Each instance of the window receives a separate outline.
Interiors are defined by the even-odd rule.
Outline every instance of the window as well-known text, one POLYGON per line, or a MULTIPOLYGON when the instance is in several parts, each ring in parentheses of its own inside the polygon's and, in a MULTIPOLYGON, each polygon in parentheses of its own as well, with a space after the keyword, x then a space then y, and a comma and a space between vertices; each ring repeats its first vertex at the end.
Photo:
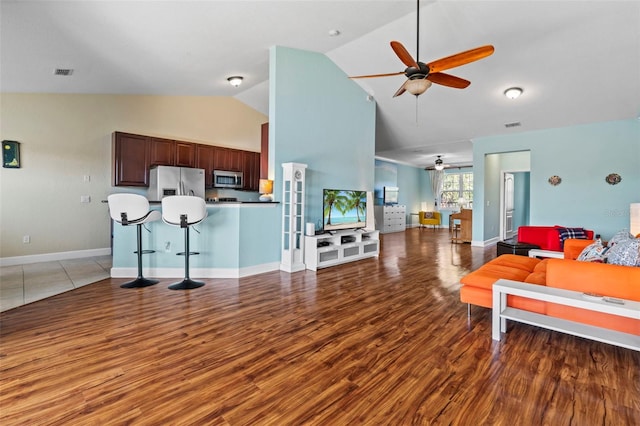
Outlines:
POLYGON ((441 206, 446 207, 459 207, 458 201, 463 197, 466 202, 464 208, 471 205, 473 198, 473 172, 461 172, 459 173, 448 173, 444 175, 441 197, 441 206))

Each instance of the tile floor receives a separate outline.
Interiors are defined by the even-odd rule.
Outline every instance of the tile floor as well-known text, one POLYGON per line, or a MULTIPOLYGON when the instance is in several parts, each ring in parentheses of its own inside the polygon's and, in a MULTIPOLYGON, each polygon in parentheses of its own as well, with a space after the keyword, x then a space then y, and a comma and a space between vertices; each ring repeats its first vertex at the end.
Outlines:
POLYGON ((112 265, 112 256, 102 256, 19 265, 7 266, 0 267, 0 312, 39 300, 105 279, 110 277, 110 269, 112 265))

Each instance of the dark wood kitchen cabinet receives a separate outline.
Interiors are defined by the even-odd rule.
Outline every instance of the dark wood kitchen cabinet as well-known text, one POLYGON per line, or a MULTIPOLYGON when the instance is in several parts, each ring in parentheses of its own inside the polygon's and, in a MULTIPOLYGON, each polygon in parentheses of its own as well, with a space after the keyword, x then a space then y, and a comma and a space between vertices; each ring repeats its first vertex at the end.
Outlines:
POLYGON ((196 144, 187 142, 175 141, 175 166, 182 167, 195 167, 196 155, 196 144))
POLYGON ((161 165, 173 166, 175 163, 175 141, 166 139, 154 138, 149 138, 150 152, 150 166, 161 165))
POLYGON ((138 186, 147 187, 149 184, 149 162, 150 158, 149 145, 149 138, 144 136, 118 132, 114 132, 112 139, 113 170, 112 173, 114 186, 138 186))
POLYGON ((165 139, 157 138, 149 138, 150 150, 150 166, 159 165, 183 167, 195 167, 196 155, 196 144, 192 143, 165 139))
POLYGON ((260 172, 260 153, 253 152, 247 151, 243 151, 244 163, 243 171, 244 183, 244 189, 250 191, 258 191, 259 186, 260 172))
POLYGON ((244 190, 257 191, 259 186, 260 170, 260 153, 215 146, 173 140, 121 132, 114 132, 112 145, 113 182, 114 186, 134 186, 149 187, 149 169, 153 166, 159 165, 200 168, 205 170, 205 188, 213 188, 213 170, 244 172, 244 190))
POLYGON ((205 188, 213 188, 213 175, 215 155, 215 151, 216 147, 213 146, 197 144, 195 148, 196 154, 196 168, 200 168, 205 170, 205 188))
POLYGON ((220 147, 216 147, 215 152, 214 168, 217 170, 232 171, 242 171, 244 167, 244 160, 243 151, 227 148, 220 147))

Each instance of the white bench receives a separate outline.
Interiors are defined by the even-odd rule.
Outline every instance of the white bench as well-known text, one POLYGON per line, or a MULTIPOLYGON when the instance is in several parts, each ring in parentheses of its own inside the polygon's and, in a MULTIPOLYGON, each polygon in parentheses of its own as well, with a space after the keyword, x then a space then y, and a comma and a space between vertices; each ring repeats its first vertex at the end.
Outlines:
POLYGON ((640 302, 627 300, 595 297, 580 292, 508 280, 500 279, 493 286, 492 339, 499 341, 501 337, 501 333, 506 331, 506 320, 511 320, 602 342, 640 351, 640 336, 589 325, 514 308, 507 306, 507 295, 514 295, 600 312, 636 319, 640 320, 640 302))

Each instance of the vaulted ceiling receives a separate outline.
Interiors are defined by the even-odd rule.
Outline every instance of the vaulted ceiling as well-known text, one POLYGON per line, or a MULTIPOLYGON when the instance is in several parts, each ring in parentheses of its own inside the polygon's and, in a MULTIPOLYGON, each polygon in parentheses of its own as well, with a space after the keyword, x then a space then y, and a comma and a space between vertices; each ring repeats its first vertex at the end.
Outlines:
MULTIPOLYGON (((398 72, 405 68, 388 44, 392 40, 400 41, 415 58, 416 54, 416 1, 392 1, 265 1, 1 1, 0 88, 3 92, 86 93, 233 96, 268 115, 268 71, 269 47, 278 45, 325 53, 348 75, 398 72), (231 87, 225 79, 233 75, 245 76, 240 88, 231 87), (71 77, 54 76, 55 68, 73 68, 71 77), (341 33, 331 37, 332 29, 341 33)), ((638 117, 640 110, 640 1, 421 1, 419 61, 427 62, 485 44, 495 45, 495 53, 486 59, 446 71, 472 82, 463 90, 436 85, 417 98, 408 93, 396 98, 391 97, 405 79, 404 75, 355 81, 377 102, 376 155, 421 167, 432 165, 436 155, 442 155, 448 165, 470 164, 472 139, 479 137, 638 117), (506 98, 502 92, 513 85, 524 89, 523 95, 514 101, 506 98), (504 127, 508 123, 521 123, 512 127, 504 127)))

